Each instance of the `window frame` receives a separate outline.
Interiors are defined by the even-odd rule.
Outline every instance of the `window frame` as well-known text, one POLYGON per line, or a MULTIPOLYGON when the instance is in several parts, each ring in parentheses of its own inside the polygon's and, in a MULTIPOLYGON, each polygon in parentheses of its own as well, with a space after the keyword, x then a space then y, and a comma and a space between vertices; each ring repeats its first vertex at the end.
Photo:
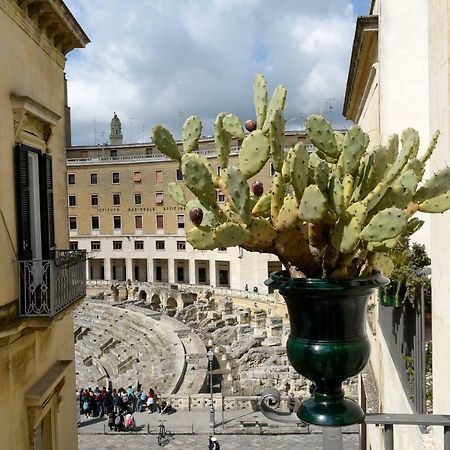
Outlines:
POLYGON ((115 192, 117 193, 112 193, 112 206, 121 206, 121 195, 120 191, 119 193, 115 192), (118 199, 118 203, 115 202, 115 198, 117 197, 118 199))
POLYGON ((134 193, 134 205, 137 206, 141 206, 143 202, 142 201, 142 193, 134 193), (140 197, 140 201, 138 204, 136 201, 136 196, 139 196, 140 197))
POLYGON ((71 173, 67 173, 67 185, 70 186, 76 185, 76 173, 70 172, 71 173), (70 180, 69 182, 71 176, 73 176, 74 182, 72 183, 70 183, 70 180))
POLYGON ((123 244, 122 240, 113 240, 112 242, 112 246, 113 250, 123 250, 123 244))
POLYGON ((121 230, 122 228, 122 219, 121 215, 113 215, 113 230, 121 230), (120 227, 116 227, 115 224, 116 219, 118 219, 120 223, 120 227))
POLYGON ((163 183, 163 171, 159 169, 156 169, 155 172, 155 183, 163 183), (160 174, 160 178, 159 176, 160 174))
POLYGON ((90 172, 90 185, 98 185, 98 172, 90 172), (94 174, 96 178, 95 183, 92 182, 92 177, 94 174))
POLYGON ((134 224, 135 230, 143 230, 143 215, 141 214, 137 214, 139 215, 134 215, 134 224), (137 221, 139 217, 141 222, 141 227, 138 227, 137 225, 137 221))
POLYGON ((164 230, 164 214, 156 214, 155 216, 156 230, 164 230), (162 226, 160 227, 158 227, 158 218, 161 218, 162 222, 162 226))
POLYGON ((155 250, 160 251, 164 251, 165 249, 165 241, 163 240, 156 240, 155 243, 155 250), (162 248, 157 248, 160 247, 162 248))
POLYGON ((111 172, 111 183, 116 185, 120 184, 120 172, 114 171, 116 172, 111 172), (118 179, 119 180, 115 182, 114 179, 114 175, 117 175, 118 179))
POLYGON ((144 240, 135 240, 134 243, 134 249, 137 250, 144 250, 144 240), (138 248, 138 242, 140 246, 141 243, 142 245, 142 247, 140 248, 138 248))
POLYGON ((99 205, 99 194, 95 193, 91 193, 93 194, 90 194, 90 203, 92 207, 98 207, 99 205), (97 204, 93 204, 93 196, 96 196, 97 200, 97 204))
POLYGON ((100 229, 100 216, 96 215, 92 216, 91 217, 91 231, 99 231, 100 229), (98 228, 94 228, 94 226, 93 222, 95 218, 97 219, 98 223, 98 228))
POLYGON ((184 240, 177 240, 177 251, 186 251, 186 241, 184 240))
POLYGON ((69 194, 68 197, 68 207, 72 208, 77 206, 76 195, 74 194, 69 194), (72 205, 70 204, 71 202, 70 203, 71 198, 74 199, 74 204, 72 205))
POLYGON ((90 241, 90 247, 91 251, 101 251, 101 241, 97 240, 93 241, 90 241), (97 244, 98 242, 98 248, 94 248, 94 243, 97 244))
POLYGON ((158 205, 163 205, 164 203, 164 192, 160 191, 156 192, 155 193, 155 204, 158 205), (158 199, 160 196, 160 201, 158 201, 158 199))
POLYGON ((78 231, 78 221, 77 216, 70 216, 68 217, 69 225, 69 231, 78 231), (71 228, 71 219, 74 219, 75 221, 75 228, 71 228))
POLYGON ((176 216, 177 226, 177 230, 184 230, 185 228, 185 223, 186 221, 185 214, 177 214, 176 216), (182 221, 178 220, 181 218, 182 218, 182 221), (181 225, 183 226, 180 226, 181 225))

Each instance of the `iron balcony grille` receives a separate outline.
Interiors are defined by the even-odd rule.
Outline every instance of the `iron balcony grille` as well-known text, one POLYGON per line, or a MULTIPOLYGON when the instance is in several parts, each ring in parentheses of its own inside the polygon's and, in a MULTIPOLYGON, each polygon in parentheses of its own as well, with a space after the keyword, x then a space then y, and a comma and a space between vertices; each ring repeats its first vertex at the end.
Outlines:
POLYGON ((27 260, 19 261, 20 297, 20 317, 51 317, 81 298, 86 295, 86 250, 55 250, 52 259, 46 260, 27 260))

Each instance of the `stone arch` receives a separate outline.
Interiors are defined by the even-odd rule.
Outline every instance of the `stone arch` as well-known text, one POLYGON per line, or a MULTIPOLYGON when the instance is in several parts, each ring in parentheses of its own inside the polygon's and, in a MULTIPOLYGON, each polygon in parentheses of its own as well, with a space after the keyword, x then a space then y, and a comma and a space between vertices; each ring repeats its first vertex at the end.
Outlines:
POLYGON ((150 305, 151 309, 155 310, 159 310, 161 307, 161 300, 159 295, 155 293, 154 293, 151 298, 150 301, 150 305))
POLYGON ((174 315, 178 307, 178 303, 176 299, 173 297, 171 296, 167 298, 166 305, 167 313, 172 316, 174 315))
POLYGON ((139 293, 139 297, 138 295, 139 300, 146 300, 147 298, 147 292, 145 290, 141 290, 139 293))

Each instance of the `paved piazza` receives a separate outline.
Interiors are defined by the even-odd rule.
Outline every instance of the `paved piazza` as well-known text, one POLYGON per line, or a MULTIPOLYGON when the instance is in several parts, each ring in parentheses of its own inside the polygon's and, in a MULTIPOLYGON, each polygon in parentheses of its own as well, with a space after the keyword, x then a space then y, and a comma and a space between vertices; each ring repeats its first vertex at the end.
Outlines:
MULTIPOLYGON (((187 450, 208 449, 208 435, 203 435, 188 436, 184 435, 175 435, 170 442, 164 447, 158 447, 156 435, 131 435, 127 436, 117 435, 85 435, 79 435, 79 450, 113 450, 117 449, 126 450, 130 450, 157 449, 164 448, 168 450, 180 449, 187 450)), ((276 436, 262 435, 251 436, 249 435, 219 435, 218 440, 221 446, 221 450, 232 450, 236 449, 243 450, 294 449, 317 450, 322 450, 322 435, 318 433, 306 435, 280 435, 276 436)), ((358 442, 359 436, 355 434, 344 435, 344 449, 349 450, 358 449, 358 442)))

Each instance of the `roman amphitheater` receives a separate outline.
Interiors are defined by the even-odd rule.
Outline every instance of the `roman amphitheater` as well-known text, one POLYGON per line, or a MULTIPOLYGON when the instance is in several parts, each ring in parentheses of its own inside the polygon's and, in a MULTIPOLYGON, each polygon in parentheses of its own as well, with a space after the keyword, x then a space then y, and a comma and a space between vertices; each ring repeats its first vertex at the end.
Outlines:
POLYGON ((188 397, 205 395, 205 405, 209 389, 207 349, 214 351, 213 372, 213 392, 229 397, 258 396, 266 387, 273 386, 282 392, 293 391, 300 397, 307 395, 309 387, 306 380, 294 371, 287 361, 285 345, 289 332, 286 307, 282 298, 277 293, 266 295, 251 292, 158 283, 111 284, 105 281, 90 282, 89 297, 75 313, 75 335, 77 387, 111 386, 117 387, 141 384, 146 389, 153 387, 160 395, 180 404, 188 397))

